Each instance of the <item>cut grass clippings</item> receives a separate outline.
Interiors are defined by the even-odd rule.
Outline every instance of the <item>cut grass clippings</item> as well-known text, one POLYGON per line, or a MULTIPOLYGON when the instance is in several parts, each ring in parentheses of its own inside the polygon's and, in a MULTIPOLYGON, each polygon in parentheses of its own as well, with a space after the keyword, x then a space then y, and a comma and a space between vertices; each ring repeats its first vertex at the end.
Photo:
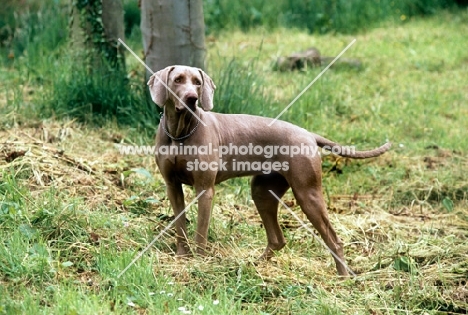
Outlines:
MULTIPOLYGON (((151 155, 120 155, 117 144, 153 145, 152 130, 140 130, 109 123, 101 127, 86 125, 67 119, 36 120, 33 110, 23 115, 22 110, 35 108, 35 95, 43 86, 34 80, 25 82, 14 67, 1 75, 7 79, 1 94, 8 96, 0 104, 0 153, 0 314, 303 314, 466 314, 468 310, 468 201, 467 196, 468 148, 465 141, 468 95, 464 78, 468 69, 465 46, 467 13, 443 13, 430 19, 415 19, 402 26, 372 30, 358 36, 350 56, 362 59, 365 66, 362 71, 336 70, 326 73, 283 118, 345 144, 356 144, 360 150, 373 147, 388 139, 394 143, 391 151, 380 158, 360 161, 331 157, 323 158, 324 191, 331 221, 345 245, 345 257, 356 278, 338 278, 332 257, 286 209, 280 209, 280 222, 288 243, 270 262, 257 262, 266 242, 265 232, 251 199, 248 179, 235 179, 218 185, 209 234, 209 257, 175 259, 175 239, 172 228, 121 277, 116 277, 172 220, 172 209, 165 193, 165 185, 151 155)), ((263 34, 260 29, 252 33, 229 32, 212 38, 209 45, 211 73, 216 83, 228 69, 234 75, 223 79, 230 88, 219 97, 249 92, 247 88, 236 90, 236 83, 245 75, 251 75, 246 82, 259 94, 264 93, 271 103, 261 104, 262 94, 250 98, 253 102, 240 104, 241 108, 273 118, 321 69, 289 73, 275 73, 270 67, 277 56, 313 46, 333 55, 350 42, 350 36, 312 35, 295 30, 279 30, 263 34)), ((193 236, 196 219, 196 205, 187 210, 188 232, 193 236)), ((290 192, 282 199, 305 221, 304 217, 290 192)), ((185 186, 186 205, 196 197, 193 190, 185 186)), ((236 112, 236 103, 231 101, 223 111, 236 112)), ((128 69, 137 69, 137 62, 128 59, 128 69)))

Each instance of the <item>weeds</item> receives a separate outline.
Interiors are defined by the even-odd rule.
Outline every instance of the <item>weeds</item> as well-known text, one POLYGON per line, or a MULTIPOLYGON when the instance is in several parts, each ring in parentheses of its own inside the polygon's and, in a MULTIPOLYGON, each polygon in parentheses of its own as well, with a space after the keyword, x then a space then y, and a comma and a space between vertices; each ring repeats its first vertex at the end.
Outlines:
POLYGON ((144 87, 134 83, 130 85, 123 72, 116 70, 103 70, 101 74, 95 73, 91 76, 88 70, 79 67, 69 60, 70 64, 61 65, 62 72, 50 76, 53 81, 51 85, 52 88, 42 95, 40 111, 42 117, 57 117, 62 119, 68 117, 76 118, 82 122, 95 123, 101 125, 108 119, 114 119, 120 124, 138 126, 142 127, 152 125, 157 116, 154 107, 146 101, 144 87))
POLYGON ((259 69, 254 59, 249 61, 247 65, 242 65, 236 59, 232 59, 221 69, 220 73, 214 76, 219 78, 216 80, 218 87, 215 96, 214 103, 220 105, 216 110, 223 113, 240 113, 260 115, 266 116, 271 115, 272 111, 270 107, 273 102, 272 98, 267 95, 264 88, 265 82, 259 74, 259 69))

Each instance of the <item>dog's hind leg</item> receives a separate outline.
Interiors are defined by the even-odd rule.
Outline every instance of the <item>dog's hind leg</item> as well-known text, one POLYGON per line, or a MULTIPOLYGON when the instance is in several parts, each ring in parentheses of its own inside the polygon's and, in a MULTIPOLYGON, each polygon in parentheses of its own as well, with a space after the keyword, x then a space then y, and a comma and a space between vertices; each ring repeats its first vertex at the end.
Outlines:
POLYGON ((277 196, 281 198, 289 188, 289 184, 283 176, 277 173, 271 173, 273 174, 258 175, 254 176, 251 182, 252 197, 259 213, 266 231, 268 243, 264 252, 260 258, 268 260, 273 256, 273 251, 282 249, 286 243, 283 233, 279 225, 277 216, 278 212, 278 207, 279 201, 273 196, 269 190, 272 190, 277 196))
POLYGON ((334 257, 338 273, 344 276, 348 275, 346 267, 343 263, 345 262, 342 242, 337 235, 329 220, 323 196, 320 186, 302 186, 302 184, 298 190, 294 185, 292 189, 298 203, 305 214, 316 230, 318 231, 328 248, 335 253, 334 257))

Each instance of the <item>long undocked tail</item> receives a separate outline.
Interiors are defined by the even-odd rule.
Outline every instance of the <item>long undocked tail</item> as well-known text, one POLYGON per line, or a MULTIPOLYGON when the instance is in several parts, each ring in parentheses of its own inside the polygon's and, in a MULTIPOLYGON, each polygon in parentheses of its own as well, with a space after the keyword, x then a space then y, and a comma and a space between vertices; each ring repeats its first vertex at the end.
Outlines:
POLYGON ((329 150, 338 155, 344 157, 352 158, 357 159, 362 159, 376 157, 381 155, 389 150, 391 146, 390 141, 381 146, 377 148, 371 150, 363 151, 354 151, 352 152, 346 147, 316 134, 314 134, 316 141, 318 146, 322 148, 327 147, 326 150, 329 150), (340 148, 338 149, 332 149, 334 148, 340 148))

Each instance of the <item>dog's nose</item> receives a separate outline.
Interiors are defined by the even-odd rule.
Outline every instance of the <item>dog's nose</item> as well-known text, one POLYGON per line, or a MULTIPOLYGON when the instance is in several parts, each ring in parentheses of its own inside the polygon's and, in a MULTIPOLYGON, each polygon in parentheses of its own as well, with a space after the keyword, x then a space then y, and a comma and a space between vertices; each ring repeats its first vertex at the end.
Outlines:
POLYGON ((199 98, 195 95, 191 95, 187 96, 185 101, 187 106, 194 107, 198 99, 199 98))

